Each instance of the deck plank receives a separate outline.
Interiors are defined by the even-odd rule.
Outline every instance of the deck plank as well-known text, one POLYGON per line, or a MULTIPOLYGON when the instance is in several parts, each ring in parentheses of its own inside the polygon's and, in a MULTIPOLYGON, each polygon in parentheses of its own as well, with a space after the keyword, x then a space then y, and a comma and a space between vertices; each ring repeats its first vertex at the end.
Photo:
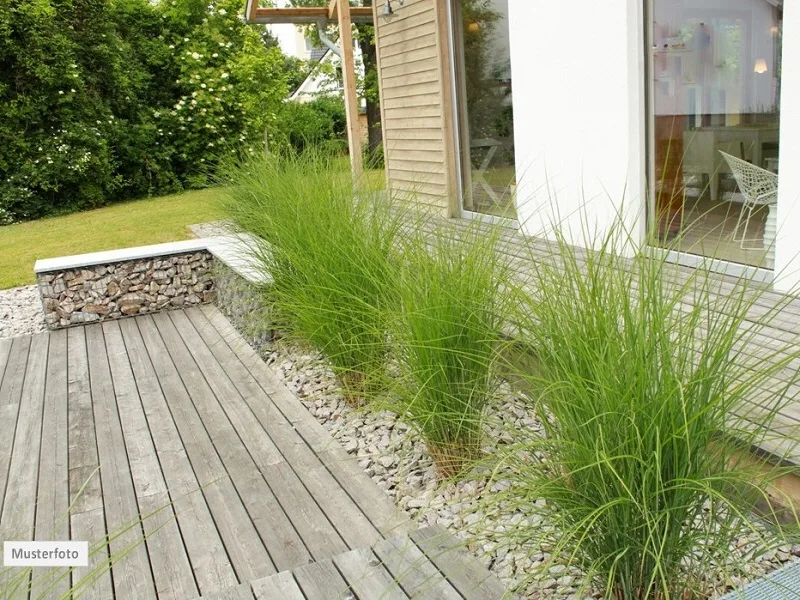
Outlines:
POLYGON ((85 327, 90 376, 90 384, 95 423, 104 508, 112 558, 112 579, 116 596, 126 598, 155 597, 154 581, 144 541, 144 536, 122 429, 120 422, 115 389, 112 381, 102 325, 96 324, 85 327))
POLYGON ((305 440, 341 487, 345 490, 379 532, 384 536, 408 533, 411 528, 409 521, 394 506, 388 497, 330 435, 285 386, 244 340, 216 307, 203 305, 200 309, 214 326, 233 352, 296 430, 305 440))
MULTIPOLYGON (((277 408, 238 358, 232 354, 219 333, 199 309, 188 309, 186 314, 176 318, 189 319, 201 338, 194 340, 199 344, 201 339, 220 363, 260 423, 299 478, 315 499, 317 503, 350 548, 371 546, 382 538, 379 532, 328 471, 313 451, 297 434, 292 425, 277 408)), ((181 331, 189 329, 182 326, 181 331)))
POLYGON ((32 337, 14 338, 9 349, 9 354, 0 386, 0 515, 3 509, 13 449, 20 403, 32 337))
MULTIPOLYGON (((40 455, 38 489, 35 528, 35 540, 60 541, 69 539, 69 489, 67 421, 67 332, 62 330, 50 333, 42 426, 42 445, 40 455)), ((62 598, 68 593, 71 580, 70 574, 59 579, 52 569, 34 569, 31 596, 35 598, 62 598)))
MULTIPOLYGON (((290 508, 280 502, 260 471, 247 446, 248 441, 268 466, 278 461, 279 455, 266 437, 253 430, 254 418, 237 400, 235 391, 221 386, 228 379, 224 372, 216 371, 209 373, 203 370, 209 366, 204 359, 208 357, 185 343, 167 314, 153 316, 153 318, 173 359, 181 365, 180 374, 212 441, 238 493, 247 512, 276 568, 272 573, 311 561, 312 555, 286 513, 290 508), (259 441, 264 448, 259 453, 259 441)), ((316 515, 303 515, 312 527, 316 515)), ((289 497, 288 501, 300 503, 302 499, 289 497)), ((285 491, 290 495, 296 490, 290 489, 285 491)))
POLYGON ((457 592, 423 553, 409 538, 390 538, 379 543, 372 549, 392 576, 400 585, 409 597, 415 600, 462 600, 462 596, 457 592))
POLYGON ((0 387, 2 387, 5 372, 11 353, 13 343, 13 338, 4 338, 0 340, 0 387))
MULTIPOLYGON (((16 422, 8 448, 10 452, 7 463, 7 475, 4 479, 5 488, 0 515, 0 540, 17 540, 26 541, 34 539, 36 502, 44 401, 49 336, 45 333, 32 337, 29 350, 16 361, 16 371, 12 376, 13 389, 7 399, 18 401, 18 409, 13 417, 16 422), (17 397, 16 390, 21 390, 17 397)), ((25 586, 30 580, 29 575, 25 575, 25 586)))
POLYGON ((84 328, 71 328, 67 332, 68 348, 67 366, 68 372, 68 450, 71 540, 89 541, 91 552, 89 566, 78 568, 72 573, 73 585, 80 586, 87 598, 100 600, 113 596, 110 571, 99 566, 107 563, 109 559, 106 537, 105 519, 91 395, 89 366, 84 328))
POLYGON ((351 551, 333 558, 334 563, 357 596, 359 598, 379 598, 383 600, 408 600, 408 596, 404 592, 397 580, 393 578, 369 548, 364 548, 351 551))
POLYGON ((200 485, 193 470, 143 340, 136 321, 130 318, 119 323, 150 431, 163 471, 169 494, 195 578, 202 594, 209 594, 221 591, 237 584, 238 580, 200 485))
MULTIPOLYGON (((209 431, 219 427, 225 416, 218 411, 204 411, 202 419, 196 408, 204 399, 188 393, 184 381, 192 382, 191 388, 196 393, 195 384, 200 376, 197 368, 183 358, 182 353, 178 353, 175 362, 152 318, 148 317, 138 317, 137 322, 153 366, 172 414, 184 447, 200 484, 239 581, 247 581, 261 578, 276 572, 274 565, 238 493, 218 451, 226 453, 231 451, 227 448, 214 446, 209 431)), ((239 488, 246 495, 256 490, 246 488, 254 478, 252 473, 237 468, 236 472, 239 488)), ((171 345, 176 347, 176 341, 172 339, 171 345)))
POLYGON ((91 547, 90 563, 45 592, 43 580, 35 590, 53 598, 62 596, 73 582, 80 597, 101 598, 264 600, 271 597, 297 600, 368 597, 407 598, 412 585, 398 580, 393 571, 411 560, 406 554, 393 561, 375 554, 387 531, 412 527, 391 502, 251 350, 239 347, 240 336, 215 319, 222 313, 193 310, 89 325, 6 342, 0 346, 0 413, 14 416, 0 424, 11 432, 6 471, 11 480, 2 499, 16 506, 25 495, 28 508, 1 522, 0 531, 22 522, 22 538, 89 540, 91 547), (278 576, 276 557, 286 570, 278 576))
POLYGON ((252 589, 255 600, 306 600, 292 573, 288 571, 284 571, 275 575, 259 580, 252 582, 252 589))
POLYGON ((22 389, 16 428, 13 439, 13 449, 9 462, 7 483, 5 489, 5 499, 0 517, 0 540, 33 540, 41 438, 42 434, 42 422, 49 338, 48 334, 41 334, 33 337, 27 362, 22 389))
POLYGON ((191 567, 175 517, 159 462, 128 357, 128 353, 117 321, 108 321, 102 325, 125 448, 146 541, 146 546, 155 579, 155 591, 159 599, 183 600, 198 594, 191 567))
POLYGON ((234 587, 199 598, 195 600, 254 600, 254 596, 249 584, 244 583, 234 587))
POLYGON ((299 568, 294 571, 295 578, 307 600, 356 600, 355 596, 330 559, 326 559, 299 568))
POLYGON ((481 565, 474 556, 470 555, 452 535, 441 527, 435 526, 418 530, 411 533, 411 538, 429 559, 458 591, 467 600, 499 600, 505 597, 506 589, 497 577, 481 565))
MULTIPOLYGON (((243 397, 234 381, 246 381, 249 374, 230 372, 219 363, 212 350, 215 345, 222 349, 222 340, 211 340, 206 344, 183 312, 175 312, 170 315, 176 328, 218 400, 224 400, 224 409, 271 490, 310 554, 315 558, 324 558, 346 551, 348 547, 314 498, 267 434, 258 419, 254 416, 251 406, 269 405, 269 399, 262 393, 260 398, 251 398, 249 404, 243 397)), ((280 546, 271 553, 280 571, 298 565, 298 556, 290 555, 282 558, 276 551, 283 552, 280 546)), ((226 368, 231 365, 226 361, 226 368)))

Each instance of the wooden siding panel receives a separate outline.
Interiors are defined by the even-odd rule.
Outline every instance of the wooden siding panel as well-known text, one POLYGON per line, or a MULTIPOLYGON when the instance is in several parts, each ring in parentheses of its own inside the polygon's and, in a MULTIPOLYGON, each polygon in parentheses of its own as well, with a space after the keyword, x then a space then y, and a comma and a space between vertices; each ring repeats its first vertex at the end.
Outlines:
POLYGON ((389 168, 392 170, 404 170, 413 173, 420 173, 427 176, 444 175, 444 165, 440 162, 417 160, 408 160, 404 154, 402 158, 395 158, 393 157, 389 159, 389 168))
POLYGON ((440 83, 435 81, 426 83, 401 87, 397 87, 390 89, 384 87, 383 92, 384 96, 388 99, 401 99, 423 95, 440 94, 440 83))
POLYGON ((420 84, 433 82, 438 84, 439 80, 439 72, 433 68, 425 71, 404 75, 390 77, 384 76, 383 83, 385 89, 389 90, 393 88, 406 88, 420 84))
POLYGON ((413 172, 389 168, 390 177, 393 182, 393 189, 403 190, 407 192, 411 192, 422 195, 436 195, 445 196, 446 186, 442 175, 413 172))
POLYGON ((434 22, 435 18, 430 15, 436 9, 433 3, 426 1, 418 1, 418 2, 406 5, 401 8, 396 8, 396 15, 387 23, 384 34, 387 36, 395 35, 410 31, 419 26, 429 25, 434 22))
POLYGON ((437 146, 435 150, 430 150, 418 149, 418 142, 415 142, 415 147, 412 149, 407 149, 403 148, 399 149, 395 146, 393 155, 397 160, 412 161, 419 161, 427 163, 441 164, 440 157, 441 157, 440 146, 437 146))
POLYGON ((426 107, 431 106, 440 107, 439 98, 438 94, 421 94, 410 97, 404 97, 386 98, 385 103, 386 110, 401 108, 426 107))
POLYGON ((412 62, 428 59, 438 60, 437 48, 436 44, 431 41, 426 41, 424 44, 418 45, 413 48, 397 54, 392 54, 384 48, 384 57, 381 64, 384 69, 412 62))
POLYGON ((432 129, 400 129, 394 130, 390 133, 391 141, 387 143, 386 147, 388 151, 394 147, 391 142, 402 140, 411 142, 417 140, 435 141, 442 148, 443 142, 440 128, 432 129))
POLYGON ((395 151, 403 150, 407 152, 411 151, 432 152, 440 154, 442 145, 441 140, 435 139, 425 139, 421 138, 415 139, 405 139, 397 137, 393 142, 390 150, 395 151))
POLYGON ((450 191, 447 154, 444 138, 445 120, 442 98, 442 76, 440 50, 443 46, 440 9, 439 0, 407 0, 403 6, 394 5, 395 15, 389 22, 381 16, 386 0, 378 0, 375 4, 375 19, 382 106, 382 116, 388 188, 393 192, 419 202, 447 210, 450 191))
POLYGON ((437 60, 435 56, 433 57, 426 57, 414 60, 407 60, 399 64, 395 65, 384 66, 383 73, 383 77, 387 79, 395 77, 401 77, 417 73, 430 72, 438 72, 437 60))
POLYGON ((403 118, 399 119, 393 118, 387 118, 385 125, 388 130, 406 130, 410 129, 415 130, 434 130, 440 132, 442 125, 442 119, 439 115, 435 117, 425 117, 403 118))

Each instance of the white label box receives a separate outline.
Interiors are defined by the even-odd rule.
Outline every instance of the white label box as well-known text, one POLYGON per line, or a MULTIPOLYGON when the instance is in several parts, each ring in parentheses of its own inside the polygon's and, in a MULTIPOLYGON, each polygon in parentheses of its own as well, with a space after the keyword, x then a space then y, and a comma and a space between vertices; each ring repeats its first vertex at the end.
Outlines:
POLYGON ((88 541, 4 541, 4 567, 69 567, 88 566, 89 552, 89 546, 88 541))

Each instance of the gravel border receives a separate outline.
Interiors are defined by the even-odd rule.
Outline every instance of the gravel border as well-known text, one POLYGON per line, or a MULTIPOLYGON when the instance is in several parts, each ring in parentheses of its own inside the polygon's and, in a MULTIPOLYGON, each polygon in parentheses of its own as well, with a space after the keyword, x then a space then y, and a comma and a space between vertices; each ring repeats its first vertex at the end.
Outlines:
POLYGON ((38 285, 30 285, 0 291, 0 339, 36 334, 46 330, 38 285))
MULTIPOLYGON (((504 531, 518 527, 521 523, 538 525, 537 514, 525 515, 515 511, 493 515, 491 521, 479 512, 481 494, 508 489, 502 480, 487 490, 484 482, 474 479, 442 485, 438 482, 433 462, 423 442, 414 430, 388 411, 355 410, 346 403, 333 373, 320 355, 278 339, 264 342, 257 349, 267 363, 290 390, 298 396, 306 407, 370 476, 410 518, 424 525, 437 524, 448 529, 464 541, 475 554, 511 588, 518 588, 524 579, 529 579, 524 589, 516 589, 523 597, 565 600, 578 600, 602 597, 599 593, 588 595, 578 593, 582 585, 581 572, 556 563, 548 553, 549 547, 533 543, 509 549, 502 541, 504 531)), ((490 437, 501 444, 512 442, 511 432, 524 429, 538 431, 542 429, 535 417, 527 411, 525 401, 506 386, 501 388, 498 402, 489 417, 493 422, 490 437)), ((777 552, 761 557, 734 581, 738 587, 799 558, 800 545, 783 547, 777 552)), ((737 547, 744 549, 749 541, 746 536, 737 541, 737 547)), ((732 588, 718 585, 715 598, 732 588)))

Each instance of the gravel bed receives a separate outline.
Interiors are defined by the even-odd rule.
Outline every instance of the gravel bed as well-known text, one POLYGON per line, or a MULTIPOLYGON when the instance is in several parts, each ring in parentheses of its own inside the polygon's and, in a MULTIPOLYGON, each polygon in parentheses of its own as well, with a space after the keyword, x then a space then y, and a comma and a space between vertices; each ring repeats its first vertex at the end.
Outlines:
POLYGON ((0 339, 39 333, 46 329, 43 316, 43 312, 38 288, 35 284, 0 291, 0 339))
MULTIPOLYGON (((525 547, 508 548, 502 542, 504 531, 518 527, 522 522, 538 524, 537 514, 524 515, 514 510, 493 515, 490 522, 479 510, 481 494, 494 493, 509 487, 498 481, 490 490, 479 478, 456 483, 440 484, 432 460, 419 436, 392 413, 354 410, 343 399, 337 381, 321 356, 278 340, 261 346, 260 351, 265 360, 290 389, 343 446, 348 453, 358 458, 359 465, 411 518, 423 525, 435 523, 447 528, 460 537, 477 556, 508 585, 517 588, 525 578, 529 582, 517 592, 527 598, 538 598, 578 600, 601 597, 597 593, 590 595, 577 593, 582 587, 581 573, 556 563, 548 553, 547 544, 529 544, 525 547)), ((540 431, 541 427, 535 418, 527 412, 523 400, 506 387, 491 417, 495 423, 490 437, 502 444, 512 441, 511 431, 529 430, 540 431)), ((800 557, 800 546, 785 546, 775 553, 759 558, 736 583, 741 585, 800 557)), ((749 540, 743 537, 736 544, 744 549, 749 540)))
POLYGON ((227 235, 233 231, 230 222, 222 220, 195 224, 188 226, 189 230, 198 238, 213 237, 227 235))

